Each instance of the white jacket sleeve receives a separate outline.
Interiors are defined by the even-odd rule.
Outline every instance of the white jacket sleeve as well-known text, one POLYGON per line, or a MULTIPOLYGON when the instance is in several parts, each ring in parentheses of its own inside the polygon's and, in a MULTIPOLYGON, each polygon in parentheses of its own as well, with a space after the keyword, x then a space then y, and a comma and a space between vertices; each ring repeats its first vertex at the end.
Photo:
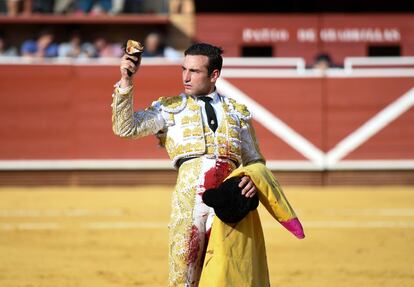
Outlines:
POLYGON ((114 134, 126 138, 137 138, 149 135, 155 134, 166 127, 166 123, 163 116, 159 103, 155 102, 147 109, 134 112, 133 99, 133 87, 121 88, 115 85, 115 90, 112 96, 113 97, 112 108, 112 126, 114 134))
POLYGON ((251 120, 241 120, 241 140, 242 162, 244 166, 245 166, 251 163, 257 162, 261 162, 265 163, 265 160, 263 156, 260 151, 256 137, 254 129, 252 125, 251 120))

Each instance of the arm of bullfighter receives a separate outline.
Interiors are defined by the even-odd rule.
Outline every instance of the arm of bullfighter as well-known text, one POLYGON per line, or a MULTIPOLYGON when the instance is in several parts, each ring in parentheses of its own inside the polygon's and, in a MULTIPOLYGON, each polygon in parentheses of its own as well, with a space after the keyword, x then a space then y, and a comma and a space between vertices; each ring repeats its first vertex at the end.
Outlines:
POLYGON ((161 111, 157 102, 154 102, 152 106, 144 110, 141 110, 134 112, 133 95, 133 88, 132 79, 134 75, 139 68, 140 64, 137 57, 125 54, 122 58, 120 67, 121 75, 121 80, 115 85, 115 89, 113 94, 112 111, 112 127, 115 135, 126 138, 137 138, 149 135, 155 134, 166 127, 166 124, 161 111), (137 65, 132 61, 138 61, 137 65), (128 71, 130 71, 131 76, 128 75, 128 71))

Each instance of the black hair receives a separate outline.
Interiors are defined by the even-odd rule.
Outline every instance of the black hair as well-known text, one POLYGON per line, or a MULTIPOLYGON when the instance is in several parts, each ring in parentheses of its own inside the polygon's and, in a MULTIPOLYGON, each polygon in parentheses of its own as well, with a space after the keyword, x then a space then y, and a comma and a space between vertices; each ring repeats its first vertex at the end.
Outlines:
POLYGON ((220 73, 222 67, 223 59, 222 57, 223 49, 206 43, 196 43, 189 47, 184 53, 185 56, 190 55, 202 55, 207 56, 209 60, 207 70, 208 68, 208 75, 210 76, 215 69, 218 69, 220 73))
POLYGON ((330 55, 327 53, 320 53, 316 55, 314 60, 315 62, 316 63, 322 61, 324 61, 328 63, 328 64, 332 64, 332 60, 330 55))
POLYGON ((48 35, 52 35, 54 38, 54 31, 52 29, 48 28, 45 28, 41 29, 38 33, 38 37, 40 37, 48 35))

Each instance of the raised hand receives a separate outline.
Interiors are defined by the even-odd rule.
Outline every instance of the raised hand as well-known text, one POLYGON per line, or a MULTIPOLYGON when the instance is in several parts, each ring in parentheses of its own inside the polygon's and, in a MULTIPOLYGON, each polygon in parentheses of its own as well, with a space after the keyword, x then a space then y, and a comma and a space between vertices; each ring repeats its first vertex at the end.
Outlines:
POLYGON ((135 73, 136 73, 140 66, 140 57, 124 54, 121 59, 120 69, 121 75, 121 79, 120 86, 123 88, 127 87, 131 85, 132 85, 132 78, 135 73))

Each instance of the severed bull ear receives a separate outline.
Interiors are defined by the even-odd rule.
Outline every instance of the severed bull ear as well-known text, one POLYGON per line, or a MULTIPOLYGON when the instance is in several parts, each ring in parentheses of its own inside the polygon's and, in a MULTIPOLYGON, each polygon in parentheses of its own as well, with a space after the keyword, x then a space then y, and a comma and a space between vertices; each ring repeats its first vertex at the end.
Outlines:
MULTIPOLYGON (((140 42, 133 40, 128 40, 126 44, 125 45, 125 53, 128 55, 139 57, 137 61, 135 61, 130 58, 129 58, 135 65, 139 65, 141 61, 142 52, 144 51, 144 47, 140 42)), ((132 74, 129 70, 128 72, 128 76, 131 76, 132 74)))
POLYGON ((144 47, 140 42, 133 40, 128 40, 125 46, 125 52, 130 55, 133 55, 137 53, 141 53, 144 51, 144 47))

